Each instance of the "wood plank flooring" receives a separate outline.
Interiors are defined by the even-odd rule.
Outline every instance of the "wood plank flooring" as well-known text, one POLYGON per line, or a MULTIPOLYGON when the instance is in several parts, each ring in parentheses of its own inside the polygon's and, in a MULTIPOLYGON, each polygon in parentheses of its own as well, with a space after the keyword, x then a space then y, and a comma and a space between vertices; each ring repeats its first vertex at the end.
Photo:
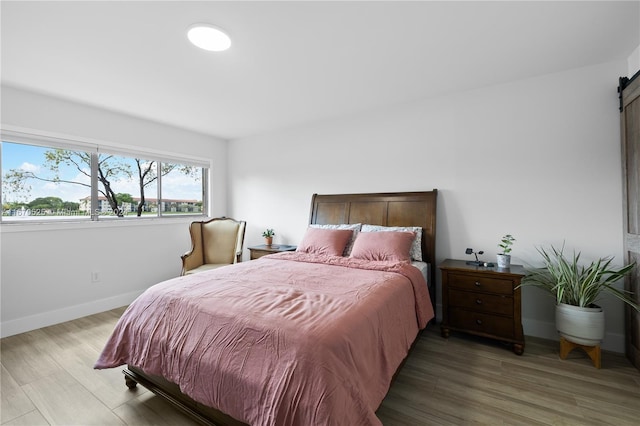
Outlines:
MULTIPOLYGON (((497 342, 454 333, 449 339, 440 338, 438 326, 430 325, 419 340, 378 411, 378 416, 384 425, 457 425, 466 424, 507 425, 640 425, 640 373, 620 354, 602 352, 602 370, 595 369, 586 355, 578 349, 572 352, 567 360, 560 360, 558 343, 527 337, 524 355, 516 356, 508 347, 497 342)), ((127 389, 120 369, 94 371, 92 366, 124 308, 123 308, 1 339, 1 425, 192 425, 196 423, 150 392, 139 386, 133 391, 127 389)))

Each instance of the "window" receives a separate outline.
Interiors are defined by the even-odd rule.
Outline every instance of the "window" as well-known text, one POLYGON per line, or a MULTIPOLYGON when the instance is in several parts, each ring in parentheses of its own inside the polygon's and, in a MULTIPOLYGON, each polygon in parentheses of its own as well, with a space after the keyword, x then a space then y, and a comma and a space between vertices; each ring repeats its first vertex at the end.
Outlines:
POLYGON ((111 220, 188 215, 206 215, 206 201, 208 167, 201 162, 172 158, 164 158, 148 153, 125 153, 100 146, 64 143, 43 138, 17 137, 3 134, 1 145, 2 222, 46 221, 61 220, 111 220))

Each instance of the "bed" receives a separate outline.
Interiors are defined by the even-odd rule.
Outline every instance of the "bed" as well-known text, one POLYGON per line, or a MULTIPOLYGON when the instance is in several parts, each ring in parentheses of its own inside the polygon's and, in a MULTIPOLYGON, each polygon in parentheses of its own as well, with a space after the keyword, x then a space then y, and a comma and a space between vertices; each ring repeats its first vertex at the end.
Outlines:
POLYGON ((397 193, 313 195, 308 229, 297 252, 280 253, 199 274, 172 279, 151 287, 130 305, 118 323, 94 367, 100 369, 128 365, 124 371, 126 384, 131 388, 141 384, 174 404, 204 424, 233 425, 380 424, 375 414, 394 377, 420 332, 433 317, 434 269, 437 190, 397 193), (386 256, 396 244, 404 250, 411 244, 410 261, 386 256), (353 233, 344 229, 360 224, 370 225, 369 232, 353 233), (321 242, 328 238, 335 253, 315 250, 321 242), (371 256, 385 255, 371 262, 371 256))

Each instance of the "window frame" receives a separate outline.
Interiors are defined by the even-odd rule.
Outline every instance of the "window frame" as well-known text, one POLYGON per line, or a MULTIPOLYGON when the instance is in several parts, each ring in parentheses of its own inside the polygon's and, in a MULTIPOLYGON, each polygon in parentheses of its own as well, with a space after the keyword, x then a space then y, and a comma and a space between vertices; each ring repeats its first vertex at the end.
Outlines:
MULTIPOLYGON (((56 135, 38 132, 0 128, 0 182, 5 173, 2 167, 2 142, 36 146, 46 148, 84 151, 91 155, 91 211, 88 217, 80 218, 66 217, 62 220, 45 219, 24 221, 14 220, 2 220, 4 215, 0 214, 0 225, 16 226, 33 225, 53 225, 53 228, 64 227, 70 224, 87 224, 108 223, 131 224, 144 222, 165 221, 174 221, 180 219, 191 221, 201 218, 207 217, 211 209, 209 192, 213 159, 205 159, 164 151, 127 146, 101 141, 96 141, 80 138, 56 135), (130 158, 142 158, 156 162, 157 174, 161 169, 162 163, 170 163, 201 168, 202 196, 202 208, 200 213, 168 214, 162 215, 162 209, 158 207, 158 211, 156 215, 113 217, 97 214, 97 208, 99 203, 98 158, 98 154, 105 154, 122 156, 130 158)), ((157 187, 155 193, 151 196, 158 200, 159 205, 162 201, 162 177, 160 173, 157 178, 157 187)), ((2 189, 0 185, 0 200, 2 200, 2 189)))

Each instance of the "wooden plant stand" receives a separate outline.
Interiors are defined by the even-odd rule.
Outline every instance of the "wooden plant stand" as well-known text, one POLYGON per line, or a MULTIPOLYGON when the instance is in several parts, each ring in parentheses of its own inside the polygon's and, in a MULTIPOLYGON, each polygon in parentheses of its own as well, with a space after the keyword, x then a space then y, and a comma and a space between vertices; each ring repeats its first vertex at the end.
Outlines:
POLYGON ((564 337, 560 337, 560 358, 564 360, 572 350, 576 348, 580 348, 584 350, 593 362, 594 366, 599 369, 601 368, 601 350, 600 345, 591 346, 583 345, 566 340, 564 337))

